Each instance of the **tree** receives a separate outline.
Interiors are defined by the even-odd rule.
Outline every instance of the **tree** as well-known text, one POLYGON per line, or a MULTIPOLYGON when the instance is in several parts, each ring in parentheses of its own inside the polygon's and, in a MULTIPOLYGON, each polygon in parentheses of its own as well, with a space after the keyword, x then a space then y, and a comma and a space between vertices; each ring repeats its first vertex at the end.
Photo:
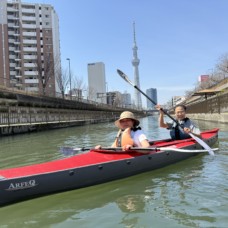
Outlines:
POLYGON ((216 66, 217 71, 217 75, 218 74, 220 75, 220 77, 225 78, 228 73, 228 53, 227 53, 225 54, 224 54, 220 57, 218 62, 216 66))
POLYGON ((61 95, 64 100, 65 97, 66 89, 69 83, 69 72, 68 74, 67 69, 61 69, 61 70, 57 72, 56 76, 56 80, 59 88, 60 90, 61 95))
POLYGON ((45 53, 45 54, 41 56, 37 56, 37 59, 35 64, 36 66, 37 74, 42 91, 42 94, 45 95, 46 95, 46 89, 49 82, 52 77, 54 78, 55 66, 55 64, 58 65, 59 63, 54 63, 54 61, 53 57, 51 53, 45 53))
POLYGON ((76 96, 79 100, 80 99, 82 98, 82 94, 83 90, 85 90, 86 87, 83 81, 83 78, 79 78, 79 77, 73 75, 72 80, 73 89, 72 90, 72 94, 76 96))

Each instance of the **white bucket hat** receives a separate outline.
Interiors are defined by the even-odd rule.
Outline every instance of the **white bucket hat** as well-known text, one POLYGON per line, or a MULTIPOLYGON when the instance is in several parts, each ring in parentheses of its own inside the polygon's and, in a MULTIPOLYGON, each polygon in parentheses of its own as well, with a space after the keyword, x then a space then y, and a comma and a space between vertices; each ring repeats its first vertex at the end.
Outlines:
POLYGON ((133 113, 128 111, 123 111, 125 112, 122 112, 118 120, 115 121, 115 125, 119 128, 121 128, 120 124, 120 120, 125 119, 130 119, 134 120, 135 124, 133 125, 138 126, 140 122, 140 121, 135 118, 133 113))

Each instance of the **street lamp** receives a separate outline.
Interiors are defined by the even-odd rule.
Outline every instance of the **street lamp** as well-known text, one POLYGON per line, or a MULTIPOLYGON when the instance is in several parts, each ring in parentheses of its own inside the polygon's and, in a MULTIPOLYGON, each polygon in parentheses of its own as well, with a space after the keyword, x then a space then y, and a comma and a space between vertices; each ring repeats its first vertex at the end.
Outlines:
POLYGON ((71 73, 70 62, 70 58, 65 59, 69 61, 69 73, 70 87, 70 98, 72 101, 72 97, 71 84, 71 73))

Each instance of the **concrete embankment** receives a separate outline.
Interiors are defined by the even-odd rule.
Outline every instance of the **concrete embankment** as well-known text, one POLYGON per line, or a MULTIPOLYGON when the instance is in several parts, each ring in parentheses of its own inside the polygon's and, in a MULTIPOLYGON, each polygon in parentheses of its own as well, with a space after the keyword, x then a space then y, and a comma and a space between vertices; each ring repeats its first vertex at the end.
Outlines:
POLYGON ((80 126, 98 123, 102 123, 107 122, 114 121, 114 120, 113 116, 112 118, 102 119, 95 119, 79 120, 59 121, 30 123, 20 123, 8 125, 0 125, 0 135, 3 136, 11 135, 16 134, 27 133, 31 132, 49 130, 62 128, 71 127, 80 126))
MULTIPOLYGON (((86 100, 79 99, 77 100, 68 100, 59 98, 36 96, 12 93, 7 91, 1 92, 0 90, 0 135, 4 136, 14 134, 61 128, 85 125, 113 121, 117 119, 122 111, 126 110, 122 108, 98 103, 86 100)), ((138 117, 146 116, 144 112, 137 110, 131 110, 127 109, 132 112, 138 117)))

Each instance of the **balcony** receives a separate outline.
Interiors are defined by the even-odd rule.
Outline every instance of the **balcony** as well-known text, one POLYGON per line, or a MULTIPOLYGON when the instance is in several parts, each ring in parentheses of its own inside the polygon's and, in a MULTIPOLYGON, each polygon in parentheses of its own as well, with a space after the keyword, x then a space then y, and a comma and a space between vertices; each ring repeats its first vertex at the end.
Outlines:
POLYGON ((16 83, 15 85, 16 87, 20 87, 20 89, 23 85, 20 83, 16 83))
POLYGON ((14 52, 16 53, 20 53, 22 51, 19 49, 15 49, 14 52))
POLYGON ((39 80, 37 79, 25 79, 25 83, 28 84, 39 84, 39 80))
POLYGON ((9 51, 15 51, 15 47, 9 47, 9 51))
POLYGON ((16 57, 16 55, 9 55, 9 59, 15 59, 16 57))
POLYGON ((37 58, 37 56, 35 55, 24 55, 24 60, 36 60, 37 58))
POLYGON ((35 47, 24 47, 23 50, 25 52, 37 52, 37 48, 35 47))
POLYGON ((29 92, 39 92, 39 88, 37 87, 25 87, 25 90, 29 92))
POLYGON ((15 39, 9 39, 8 42, 10 43, 14 43, 15 41, 15 39))
POLYGON ((15 76, 16 74, 16 72, 14 71, 10 71, 10 76, 15 76))
POLYGON ((16 65, 15 63, 10 63, 10 67, 14 68, 16 65))
POLYGON ((36 25, 34 24, 22 24, 22 28, 25 29, 36 29, 36 25))
POLYGON ((7 11, 10 12, 19 12, 19 9, 12 7, 7 7, 7 11))
POLYGON ((34 63, 24 63, 24 67, 29 68, 35 68, 36 66, 36 64, 34 63))
POLYGON ((17 16, 9 15, 8 14, 7 19, 12 20, 19 20, 19 17, 17 16))
POLYGON ((19 40, 15 40, 14 43, 16 45, 20 45, 20 41, 19 40))
POLYGON ((36 32, 23 32, 22 35, 28 37, 36 37, 37 33, 36 35, 36 32))
POLYGON ((37 74, 38 76, 37 71, 24 71, 24 75, 27 76, 37 76, 37 74))
POLYGON ((36 17, 30 16, 22 16, 22 21, 34 21, 35 22, 36 21, 36 17))
POLYGON ((37 44, 37 40, 32 40, 24 39, 23 42, 23 44, 37 44))
POLYGON ((15 34, 14 31, 8 31, 8 36, 13 36, 15 34))
POLYGON ((21 12, 22 10, 22 13, 35 13, 35 9, 22 8, 21 12))

